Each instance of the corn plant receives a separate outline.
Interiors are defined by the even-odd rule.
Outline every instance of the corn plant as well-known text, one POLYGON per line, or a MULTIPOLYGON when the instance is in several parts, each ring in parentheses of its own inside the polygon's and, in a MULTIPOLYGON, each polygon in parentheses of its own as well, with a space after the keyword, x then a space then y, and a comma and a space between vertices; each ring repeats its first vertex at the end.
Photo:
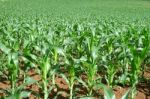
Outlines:
POLYGON ((50 68, 49 59, 46 55, 46 58, 45 56, 41 62, 40 66, 42 77, 43 87, 44 99, 47 99, 49 94, 48 91, 47 87, 48 87, 47 75, 49 71, 50 68))
POLYGON ((66 67, 66 68, 68 72, 67 71, 68 75, 69 76, 67 76, 63 74, 61 74, 61 75, 68 85, 69 87, 70 92, 69 95, 69 99, 73 99, 74 95, 73 90, 75 89, 73 89, 75 82, 76 78, 75 65, 75 64, 71 56, 65 56, 66 59, 65 59, 67 63, 66 65, 65 63, 66 67))
POLYGON ((117 54, 118 56, 117 51, 118 49, 115 44, 118 39, 118 37, 116 37, 113 35, 109 35, 107 36, 106 37, 106 43, 105 41, 102 49, 104 49, 103 54, 102 52, 103 57, 102 55, 102 60, 104 64, 104 66, 106 69, 106 73, 107 73, 105 77, 108 85, 111 87, 113 87, 113 86, 115 75, 117 72, 118 66, 119 68, 118 64, 120 64, 115 62, 119 62, 117 59, 117 54))
POLYGON ((9 79, 11 83, 11 94, 14 94, 15 93, 15 89, 17 81, 18 73, 19 69, 18 64, 19 54, 16 52, 12 52, 11 49, 7 48, 5 45, 1 44, 0 43, 0 48, 7 56, 7 68, 9 72, 9 79))
MULTIPOLYGON (((102 84, 97 85, 96 88, 102 88, 102 89, 104 92, 104 99, 116 99, 116 97, 111 87, 107 87, 107 86, 101 83, 102 84)), ((133 89, 130 89, 127 91, 126 92, 121 98, 122 99, 129 99, 130 94, 132 90, 133 89)))
POLYGON ((136 86, 138 83, 139 77, 138 77, 141 73, 141 68, 142 68, 141 66, 144 61, 145 57, 146 58, 149 51, 149 48, 150 44, 148 43, 149 39, 149 36, 147 31, 145 31, 145 29, 141 31, 141 34, 134 34, 133 38, 135 35, 137 39, 138 38, 136 41, 135 45, 136 44, 134 47, 133 45, 129 46, 132 56, 131 60, 130 58, 131 66, 131 84, 133 88, 132 89, 132 94, 131 98, 134 98, 136 90, 136 86))
POLYGON ((51 66, 50 62, 51 64, 50 60, 49 51, 46 47, 46 45, 43 41, 42 43, 44 48, 41 48, 37 46, 35 46, 37 50, 38 48, 40 52, 41 50, 41 54, 39 58, 36 56, 37 59, 35 61, 37 65, 38 63, 39 67, 39 73, 41 74, 42 86, 43 87, 39 86, 43 89, 44 97, 44 99, 48 99, 49 94, 53 87, 52 85, 48 90, 49 79, 49 77, 51 81, 51 76, 50 71, 54 72, 53 71, 51 67, 51 66))
MULTIPOLYGON (((127 93, 122 99, 127 99, 128 96, 132 98, 136 95, 137 90, 137 86, 142 79, 140 79, 145 66, 149 63, 150 50, 150 46, 149 42, 150 40, 149 27, 149 19, 137 20, 135 21, 127 19, 116 17, 108 17, 97 19, 90 16, 90 18, 75 18, 64 17, 58 18, 59 14, 54 20, 51 15, 45 15, 45 10, 43 15, 38 15, 38 14, 31 16, 23 15, 19 17, 13 16, 6 16, 0 15, 0 73, 0 79, 5 78, 10 81, 11 88, 6 91, 1 91, 6 94, 6 97, 15 98, 27 97, 33 92, 25 89, 29 85, 34 84, 41 89, 44 97, 39 97, 45 99, 50 98, 49 95, 52 91, 57 86, 56 79, 57 81, 57 76, 61 76, 66 82, 69 88, 69 95, 68 95, 70 99, 77 98, 76 93, 83 88, 77 88, 80 90, 76 90, 76 86, 80 85, 85 88, 87 93, 81 94, 83 95, 78 97, 90 98, 94 96, 99 89, 103 89, 105 95, 104 98, 109 99, 115 98, 114 93, 112 88, 115 86, 125 86, 129 85, 131 89, 127 93), (39 81, 34 81, 28 74, 30 73, 30 69, 34 69, 36 74, 41 77, 39 81), (103 81, 106 85, 102 84, 103 81)), ((59 92, 55 91, 56 92, 56 97, 58 96, 59 92)), ((63 16, 62 11, 59 16, 63 16)))
POLYGON ((96 65, 97 57, 98 49, 98 45, 97 43, 99 42, 97 38, 95 37, 96 33, 95 35, 95 30, 94 28, 90 30, 92 30, 92 33, 90 34, 91 38, 87 37, 85 39, 85 45, 86 45, 85 47, 87 48, 85 56, 86 56, 84 60, 83 57, 82 56, 80 59, 81 65, 83 66, 84 70, 85 74, 86 72, 87 77, 87 81, 84 81, 80 78, 78 81, 81 83, 87 88, 88 92, 88 96, 90 96, 91 97, 93 93, 94 87, 97 83, 96 81, 100 78, 98 76, 98 78, 96 77, 97 71, 97 63, 96 65))
POLYGON ((68 72, 69 76, 67 78, 65 75, 61 74, 61 75, 67 83, 69 86, 70 93, 69 94, 69 99, 73 99, 73 90, 75 89, 73 89, 75 82, 76 77, 75 74, 75 70, 73 66, 69 66, 68 68, 68 72))
POLYGON ((8 57, 8 61, 7 65, 10 65, 8 66, 7 66, 9 73, 10 79, 9 77, 11 84, 11 90, 8 90, 8 92, 12 95, 7 95, 9 96, 5 98, 10 98, 8 99, 13 98, 18 99, 22 98, 29 97, 29 96, 31 92, 27 91, 23 91, 25 86, 35 83, 36 81, 31 78, 24 78, 24 81, 26 81, 22 84, 18 86, 17 87, 17 83, 16 85, 18 78, 17 80, 18 74, 18 70, 19 72, 18 68, 19 70, 18 63, 19 58, 18 60, 18 54, 12 53, 10 52, 11 50, 7 48, 6 47, 5 45, 1 44, 0 45, 0 49, 6 54, 8 53, 9 54, 8 57))

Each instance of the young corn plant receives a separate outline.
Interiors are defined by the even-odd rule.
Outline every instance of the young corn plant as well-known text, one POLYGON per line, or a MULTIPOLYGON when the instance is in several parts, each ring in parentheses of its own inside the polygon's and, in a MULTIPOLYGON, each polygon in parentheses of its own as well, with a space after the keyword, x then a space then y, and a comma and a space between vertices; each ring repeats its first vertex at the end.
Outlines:
POLYGON ((31 91, 26 91, 24 90, 25 86, 30 85, 36 82, 36 81, 31 78, 24 78, 24 81, 26 81, 22 84, 17 86, 18 76, 19 68, 18 64, 19 64, 18 62, 19 58, 19 54, 17 53, 11 52, 11 49, 7 48, 5 45, 1 44, 0 43, 0 48, 7 56, 8 58, 7 67, 10 83, 11 81, 11 90, 7 90, 9 91, 7 92, 11 94, 7 96, 9 97, 5 97, 7 98, 13 98, 17 99, 29 97, 29 96, 31 93, 31 91))
POLYGON ((114 65, 115 64, 109 63, 109 65, 107 67, 107 75, 106 80, 108 84, 108 87, 109 85, 112 89, 114 81, 114 77, 116 73, 116 69, 114 65))
POLYGON ((48 99, 49 92, 48 91, 48 87, 47 89, 48 85, 48 80, 47 76, 49 72, 50 66, 50 60, 48 56, 47 56, 43 57, 43 58, 40 63, 42 64, 40 64, 41 76, 42 76, 41 79, 42 77, 43 87, 44 99, 48 99))
POLYGON ((117 71, 117 63, 115 62, 118 62, 117 57, 117 53, 114 52, 117 50, 117 49, 114 44, 115 44, 115 40, 116 40, 117 40, 117 36, 116 39, 113 38, 115 38, 114 35, 111 35, 111 38, 110 35, 109 35, 107 36, 106 37, 106 42, 104 42, 105 44, 104 48, 105 48, 103 53, 102 60, 104 62, 104 66, 106 69, 106 76, 105 76, 108 86, 112 88, 114 83, 114 78, 117 71))
POLYGON ((59 45, 56 39, 56 38, 58 39, 54 33, 50 34, 46 34, 50 36, 48 38, 45 33, 45 32, 41 35, 43 35, 41 39, 40 37, 37 39, 42 41, 41 42, 37 42, 37 45, 35 45, 35 48, 37 52, 40 52, 40 55, 39 56, 37 55, 39 61, 37 61, 35 62, 39 64, 39 70, 41 74, 42 78, 43 86, 44 99, 47 99, 50 92, 55 86, 55 76, 56 72, 58 69, 59 65, 58 63, 59 55, 64 55, 64 54, 61 48, 58 47, 59 45), (48 90, 48 85, 51 84, 51 86, 48 90), (42 39, 43 37, 44 39, 43 41, 42 39), (36 46, 39 45, 41 46, 36 46), (52 39, 49 39, 50 38, 52 39))
POLYGON ((75 82, 76 77, 75 74, 75 70, 73 66, 69 66, 71 67, 68 67, 68 72, 69 76, 67 77, 63 74, 60 75, 65 79, 65 80, 69 86, 70 93, 69 94, 69 99, 73 99, 74 95, 73 94, 73 90, 75 89, 73 89, 75 82))
POLYGON ((11 91, 10 91, 12 95, 15 94, 15 91, 17 80, 19 68, 18 66, 19 54, 16 52, 12 52, 12 50, 8 48, 4 45, 2 43, 0 44, 0 48, 7 56, 7 67, 10 83, 11 81, 11 91))
MULTIPOLYGON (((57 29, 54 31, 50 30, 50 31, 46 36, 45 34, 46 41, 44 41, 48 43, 48 46, 52 46, 49 48, 50 50, 51 57, 50 55, 51 59, 50 58, 51 63, 51 68, 53 68, 52 79, 52 84, 55 85, 56 85, 55 80, 56 73, 58 69, 59 65, 60 66, 59 62, 60 56, 64 57, 64 52, 63 52, 61 43, 62 43, 64 39, 63 38, 63 34, 60 34, 59 36, 59 31, 61 31, 57 29), (48 34, 48 38, 47 36, 48 34)), ((60 28, 61 30, 61 27, 60 28)))
MULTIPOLYGON (((32 84, 35 84, 37 81, 29 77, 27 77, 26 79, 25 77, 25 82, 17 87, 15 89, 15 93, 7 96, 8 97, 4 97, 4 99, 13 99, 11 98, 16 99, 25 98, 29 98, 30 94, 31 96, 32 91, 30 91, 24 90, 25 87, 32 84)), ((2 99, 3 99, 3 98, 2 97, 2 99)))
POLYGON ((87 37, 86 36, 85 43, 87 48, 86 52, 86 56, 84 60, 82 60, 82 57, 80 61, 82 66, 83 66, 85 72, 87 76, 87 81, 83 81, 80 77, 79 82, 81 83, 87 88, 88 92, 88 96, 91 97, 92 97, 93 93, 94 87, 97 83, 97 81, 99 78, 100 77, 96 77, 97 71, 97 66, 96 62, 98 55, 97 57, 98 49, 98 40, 96 36, 95 35, 95 29, 92 30, 91 38, 87 37))
POLYGON ((150 46, 149 42, 150 38, 148 33, 149 32, 144 29, 141 34, 134 34, 135 38, 136 39, 135 46, 131 45, 133 46, 129 46, 132 56, 131 60, 130 58, 131 66, 131 79, 132 91, 131 98, 133 99, 136 94, 136 85, 138 84, 139 80, 139 76, 141 73, 142 66, 141 68, 141 66, 146 58, 150 48, 150 46))
POLYGON ((74 89, 73 88, 75 83, 76 77, 75 73, 76 75, 75 71, 75 64, 71 56, 68 56, 70 57, 66 60, 69 62, 68 65, 66 63, 66 68, 68 72, 68 76, 67 76, 63 74, 61 74, 61 75, 67 83, 69 86, 70 93, 69 94, 69 99, 73 99, 74 95, 73 97, 74 93, 73 91, 74 89))
MULTIPOLYGON (((105 85, 101 83, 102 84, 97 85, 96 88, 96 89, 101 88, 104 92, 104 99, 116 99, 116 97, 112 88, 105 85)), ((129 99, 130 94, 132 90, 130 89, 127 91, 126 92, 121 98, 122 99, 129 99)))
POLYGON ((52 84, 55 85, 55 75, 57 70, 59 66, 59 56, 60 54, 63 58, 65 56, 63 50, 61 48, 55 47, 54 47, 52 51, 51 50, 52 54, 53 58, 52 56, 53 62, 53 67, 52 80, 52 84))
POLYGON ((43 46, 35 46, 36 51, 39 51, 40 53, 40 55, 35 57, 37 58, 35 61, 36 65, 37 63, 39 68, 38 69, 40 76, 41 74, 42 86, 40 86, 43 91, 44 97, 44 99, 48 99, 49 94, 52 89, 53 89, 53 84, 48 90, 48 85, 50 84, 49 81, 51 81, 53 72, 53 70, 51 66, 50 54, 50 50, 48 46, 47 48, 47 43, 43 42, 45 41, 39 43, 43 46))
POLYGON ((119 59, 122 66, 122 70, 121 68, 122 72, 120 73, 122 73, 120 77, 119 76, 119 81, 118 82, 124 85, 122 86, 125 86, 129 81, 128 77, 129 79, 129 66, 130 62, 129 61, 130 51, 127 46, 126 43, 127 42, 128 42, 127 38, 127 34, 123 32, 123 34, 122 34, 120 39, 121 39, 120 43, 121 41, 120 47, 121 45, 121 52, 118 56, 119 59))
POLYGON ((93 95, 93 91, 94 87, 97 83, 96 80, 97 82, 98 78, 96 78, 97 69, 97 65, 90 64, 90 63, 85 62, 81 64, 83 64, 84 67, 85 65, 85 71, 87 75, 87 81, 86 82, 81 79, 79 79, 79 82, 83 84, 87 89, 88 93, 89 98, 90 97, 93 95))
POLYGON ((82 43, 83 38, 79 38, 81 37, 76 35, 78 34, 71 34, 71 37, 68 37, 68 38, 64 40, 64 48, 65 52, 64 56, 66 65, 65 67, 68 72, 68 75, 61 74, 63 78, 64 78, 68 85, 70 90, 70 93, 69 98, 72 99, 73 99, 74 96, 75 98, 74 93, 76 92, 72 91, 75 89, 73 88, 76 80, 77 80, 76 73, 78 72, 77 69, 78 68, 79 68, 77 64, 79 63, 78 58, 82 57, 81 56, 81 52, 83 51, 82 49, 82 45, 81 45, 77 42, 81 42, 82 43))

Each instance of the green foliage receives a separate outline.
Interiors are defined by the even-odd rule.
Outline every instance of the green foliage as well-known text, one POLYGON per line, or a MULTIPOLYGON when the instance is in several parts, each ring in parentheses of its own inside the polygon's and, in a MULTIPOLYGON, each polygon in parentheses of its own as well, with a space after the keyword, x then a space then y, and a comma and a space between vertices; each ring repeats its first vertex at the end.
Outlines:
MULTIPOLYGON (((150 20, 149 15, 150 5, 149 1, 141 0, 136 1, 134 0, 127 1, 123 0, 76 0, 42 0, 2 0, 0 3, 0 75, 0 81, 4 79, 10 82, 10 88, 1 90, 5 95, 6 99, 11 98, 17 99, 29 97, 32 93, 32 91, 26 89, 27 86, 35 84, 41 89, 41 93, 36 94, 41 98, 48 99, 53 90, 56 90, 58 86, 56 82, 58 76, 65 80, 69 89, 69 94, 66 98, 74 99, 72 98, 90 99, 94 97, 94 93, 101 89, 103 90, 105 99, 116 99, 113 91, 113 87, 121 83, 123 86, 130 85, 130 89, 121 99, 128 99, 128 97, 134 98, 136 94, 136 85, 140 82, 139 79, 142 75, 144 66, 150 63, 149 59, 150 55, 150 20), (33 80, 28 74, 31 69, 40 75, 40 81, 33 80), (82 89, 77 87, 80 86, 85 89, 85 93, 81 96, 75 95, 82 89), (19 83, 21 79, 21 85, 19 83)), ((59 89, 55 97, 59 96, 62 92, 59 89)), ((102 98, 99 92, 99 98, 102 98)))

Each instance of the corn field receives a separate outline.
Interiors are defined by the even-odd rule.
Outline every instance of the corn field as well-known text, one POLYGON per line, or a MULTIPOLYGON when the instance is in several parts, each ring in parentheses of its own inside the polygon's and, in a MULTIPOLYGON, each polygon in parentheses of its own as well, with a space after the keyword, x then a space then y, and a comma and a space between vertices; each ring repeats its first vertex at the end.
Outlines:
POLYGON ((150 70, 150 26, 149 24, 150 20, 149 18, 130 20, 123 18, 116 17, 86 18, 65 18, 55 17, 55 19, 51 19, 49 15, 42 15, 30 17, 26 18, 26 15, 21 16, 19 17, 14 15, 10 17, 10 14, 4 14, 0 16, 0 82, 5 82, 7 86, 3 88, 3 87, 0 83, 0 98, 3 99, 59 99, 64 92, 66 96, 61 99, 117 99, 114 88, 118 86, 123 88, 128 86, 128 90, 121 96, 121 99, 135 99, 138 92, 138 87, 137 86, 141 83, 146 81, 148 86, 150 78, 144 78, 144 72, 150 70), (66 90, 60 90, 61 86, 57 85, 60 78, 66 87, 66 90), (36 88, 30 88, 34 85, 36 88), (33 77, 35 74, 38 78, 33 77), (37 88, 38 90, 33 90, 37 88))
POLYGON ((136 86, 143 77, 143 72, 145 68, 149 63, 150 51, 150 29, 148 25, 144 24, 140 21, 134 22, 132 23, 128 22, 120 23, 116 20, 104 20, 106 21, 99 20, 92 22, 84 21, 80 23, 78 22, 70 23, 66 21, 62 21, 61 24, 50 24, 51 22, 40 19, 31 20, 27 21, 22 19, 18 22, 19 19, 14 19, 10 20, 1 20, 0 29, 2 35, 0 35, 1 42, 0 43, 0 54, 1 60, 0 62, 1 66, 0 70, 1 78, 9 80, 10 88, 3 90, 6 96, 11 96, 16 98, 13 99, 19 99, 21 96, 26 97, 33 92, 30 90, 26 90, 27 85, 36 84, 42 91, 42 95, 44 99, 47 99, 52 90, 57 89, 57 86, 55 82, 55 77, 59 76, 63 78, 67 84, 69 89, 68 97, 69 99, 76 98, 80 98, 75 94, 81 89, 77 89, 76 85, 84 87, 87 93, 80 97, 93 97, 93 92, 103 88, 106 99, 115 99, 112 89, 115 85, 120 84, 123 86, 128 85, 130 86, 130 90, 125 94, 127 97, 130 92, 130 97, 133 99, 136 94, 136 86), (29 70, 33 69, 40 76, 40 80, 35 80, 28 75, 29 70), (81 77, 85 74, 86 78, 81 77), (21 80, 20 84, 17 83, 21 80), (106 84, 108 87, 107 89, 106 84))

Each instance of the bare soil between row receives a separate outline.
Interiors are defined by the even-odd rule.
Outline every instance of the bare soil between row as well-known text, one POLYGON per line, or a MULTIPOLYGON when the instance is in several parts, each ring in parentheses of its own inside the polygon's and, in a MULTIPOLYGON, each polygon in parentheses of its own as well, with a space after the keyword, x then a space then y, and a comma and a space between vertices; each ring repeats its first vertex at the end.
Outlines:
MULTIPOLYGON (((52 99, 56 96, 58 92, 60 92, 62 93, 58 95, 57 99, 68 99, 69 89, 67 84, 63 78, 59 76, 56 76, 55 82, 56 80, 56 85, 57 87, 53 89, 49 95, 50 99, 52 99)), ((135 98, 136 99, 150 99, 150 71, 145 71, 144 74, 144 78, 146 78, 146 80, 142 82, 140 82, 137 86, 137 94, 135 98)), ((42 90, 37 86, 39 85, 33 84, 28 86, 24 89, 28 90, 32 91, 32 92, 29 98, 26 99, 37 99, 37 95, 36 97, 35 93, 40 95, 40 98, 42 98, 43 94, 42 95, 42 90)), ((115 86, 113 89, 116 96, 116 99, 121 99, 122 96, 128 91, 130 87, 127 86, 123 87, 119 86, 115 86)), ((76 97, 80 97, 81 96, 86 95, 87 91, 86 88, 85 88, 82 86, 75 85, 76 88, 77 86, 79 90, 75 93, 76 97)), ((2 90, 9 89, 10 87, 10 82, 6 80, 2 80, 4 81, 0 81, 0 90, 2 90)), ((41 77, 37 73, 36 74, 34 70, 30 70, 28 73, 29 76, 38 81, 41 82, 41 77)), ((99 96, 100 94, 103 95, 103 91, 101 89, 99 90, 94 92, 94 99, 99 99, 99 96)), ((0 97, 5 96, 5 93, 0 93, 0 97)))

